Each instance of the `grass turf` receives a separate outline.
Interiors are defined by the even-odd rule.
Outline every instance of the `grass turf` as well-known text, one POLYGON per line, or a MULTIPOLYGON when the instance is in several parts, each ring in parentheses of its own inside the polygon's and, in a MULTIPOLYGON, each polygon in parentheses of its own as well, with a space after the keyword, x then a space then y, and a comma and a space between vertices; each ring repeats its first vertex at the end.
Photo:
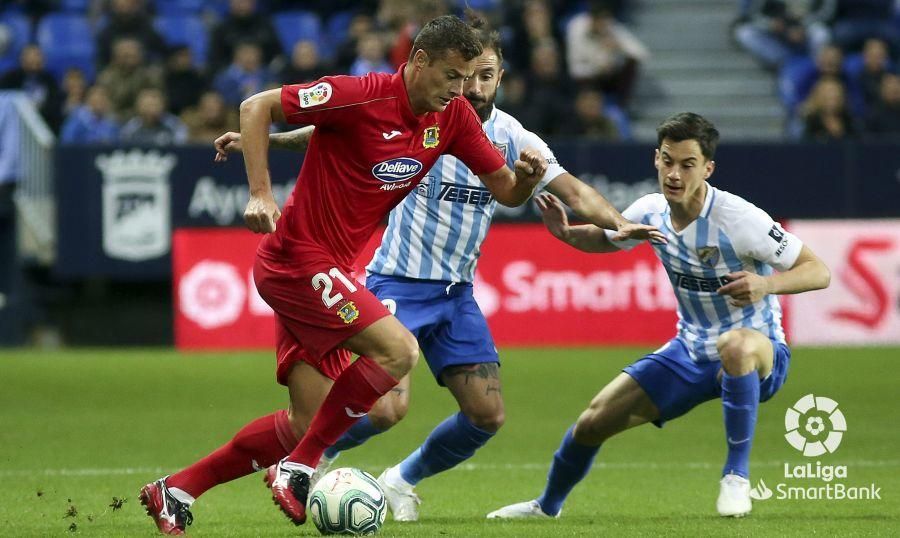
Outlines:
MULTIPOLYGON (((615 438, 602 448, 592 473, 575 489, 558 521, 485 521, 484 514, 505 504, 535 497, 541 490, 552 455, 562 434, 595 393, 626 364, 646 351, 641 349, 505 350, 502 373, 508 420, 498 436, 461 467, 422 482, 416 490, 423 499, 420 522, 412 524, 385 523, 384 536, 499 536, 782 535, 888 536, 900 534, 900 458, 896 455, 900 433, 893 422, 897 412, 898 348, 795 350, 788 384, 761 409, 751 464, 752 480, 764 479, 772 490, 778 482, 805 487, 826 485, 819 479, 785 479, 782 465, 812 463, 784 441, 784 410, 808 392, 835 398, 848 421, 848 430, 837 452, 818 458, 823 464, 848 466, 846 485, 878 485, 882 501, 772 499, 755 503, 752 516, 737 521, 717 518, 714 506, 725 443, 719 403, 707 403, 661 430, 646 425, 615 438)), ((0 535, 21 536, 80 534, 95 536, 155 535, 155 528, 137 501, 136 493, 144 483, 185 466, 228 440, 241 425, 286 403, 286 391, 274 383, 271 353, 183 355, 170 350, 132 350, 0 351, 0 535), (118 511, 111 506, 114 497, 127 500, 118 511)), ((318 535, 311 523, 296 529, 276 510, 257 475, 212 489, 194 507, 195 524, 188 531, 195 536, 318 535)), ((415 369, 409 416, 393 430, 340 457, 339 465, 360 467, 376 475, 414 450, 435 424, 456 409, 451 396, 435 385, 424 364, 415 369)))

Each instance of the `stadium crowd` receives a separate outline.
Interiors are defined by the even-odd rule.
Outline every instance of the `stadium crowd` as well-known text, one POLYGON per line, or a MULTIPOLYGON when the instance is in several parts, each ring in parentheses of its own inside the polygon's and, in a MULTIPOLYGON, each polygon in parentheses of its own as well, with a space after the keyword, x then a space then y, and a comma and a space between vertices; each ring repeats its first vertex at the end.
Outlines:
MULTIPOLYGON (((651 53, 628 28, 628 0, 48 0, 0 0, 0 89, 24 89, 63 143, 130 143, 151 144, 210 143, 220 132, 238 129, 236 105, 253 93, 285 83, 308 82, 326 74, 392 72, 406 60, 414 36, 423 23, 439 14, 473 8, 502 32, 507 70, 497 104, 541 135, 613 140, 630 138, 629 114, 639 114, 631 99, 641 65, 651 53)), ((795 139, 830 139, 900 133, 900 82, 896 59, 900 46, 900 18, 895 0, 743 0, 736 3, 735 40, 769 69, 778 70, 780 94, 786 109, 786 133, 795 139)))

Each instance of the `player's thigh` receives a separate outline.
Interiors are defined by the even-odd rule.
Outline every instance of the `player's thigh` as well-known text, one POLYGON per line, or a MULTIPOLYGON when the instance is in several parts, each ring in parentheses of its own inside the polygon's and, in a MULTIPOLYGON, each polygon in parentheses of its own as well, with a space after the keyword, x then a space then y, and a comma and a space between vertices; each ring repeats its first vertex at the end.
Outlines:
POLYGON ((389 374, 398 379, 406 375, 412 368, 418 359, 419 351, 418 344, 414 335, 393 316, 388 315, 379 319, 343 342, 342 346, 359 355, 363 355, 372 359, 384 368, 389 374))
POLYGON ((370 421, 381 431, 387 430, 404 418, 408 410, 411 383, 410 376, 406 374, 393 389, 380 398, 368 413, 370 421))
POLYGON ((773 341, 767 336, 756 330, 748 328, 740 328, 728 331, 719 336, 716 342, 716 346, 724 368, 734 373, 733 375, 743 375, 755 369, 761 379, 766 378, 772 371, 775 353, 773 341))
POLYGON ((316 412, 333 386, 334 381, 325 375, 312 365, 305 362, 295 362, 286 376, 290 400, 289 415, 294 432, 299 438, 303 436, 316 412))
POLYGON ((497 431, 503 424, 505 416, 499 365, 496 361, 485 363, 453 365, 444 368, 441 374, 441 380, 457 401, 461 410, 476 426, 489 431, 497 431))
POLYGON ((659 419, 659 411, 644 389, 629 374, 621 373, 607 384, 592 400, 588 408, 580 415, 575 428, 575 438, 581 440, 602 441, 627 429, 659 419))

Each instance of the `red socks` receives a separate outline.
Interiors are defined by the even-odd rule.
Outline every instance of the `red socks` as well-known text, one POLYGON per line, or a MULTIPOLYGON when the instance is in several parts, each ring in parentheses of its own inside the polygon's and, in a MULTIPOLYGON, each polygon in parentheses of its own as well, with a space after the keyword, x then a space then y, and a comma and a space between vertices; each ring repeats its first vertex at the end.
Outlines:
POLYGON ((297 440, 291 429, 286 410, 281 410, 273 414, 256 419, 242 428, 231 441, 187 468, 167 478, 166 485, 180 489, 196 498, 212 487, 252 473, 257 470, 264 469, 280 460, 296 446, 297 440))
POLYGON ((380 397, 397 385, 398 381, 369 357, 361 356, 338 377, 302 439, 289 455, 288 460, 315 468, 324 451, 338 440, 358 419, 366 414, 380 397))

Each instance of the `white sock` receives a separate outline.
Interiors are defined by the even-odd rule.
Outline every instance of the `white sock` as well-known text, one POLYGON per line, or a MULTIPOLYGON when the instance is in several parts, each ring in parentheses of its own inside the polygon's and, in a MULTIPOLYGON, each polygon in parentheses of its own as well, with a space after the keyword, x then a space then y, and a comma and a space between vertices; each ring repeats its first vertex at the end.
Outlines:
POLYGON ((385 482, 389 485, 401 491, 411 491, 414 486, 405 480, 400 473, 399 464, 398 466, 394 466, 388 469, 385 474, 385 482))
POLYGON ((178 488, 172 487, 167 487, 169 494, 177 500, 185 504, 189 507, 195 502, 195 498, 186 492, 178 488))

